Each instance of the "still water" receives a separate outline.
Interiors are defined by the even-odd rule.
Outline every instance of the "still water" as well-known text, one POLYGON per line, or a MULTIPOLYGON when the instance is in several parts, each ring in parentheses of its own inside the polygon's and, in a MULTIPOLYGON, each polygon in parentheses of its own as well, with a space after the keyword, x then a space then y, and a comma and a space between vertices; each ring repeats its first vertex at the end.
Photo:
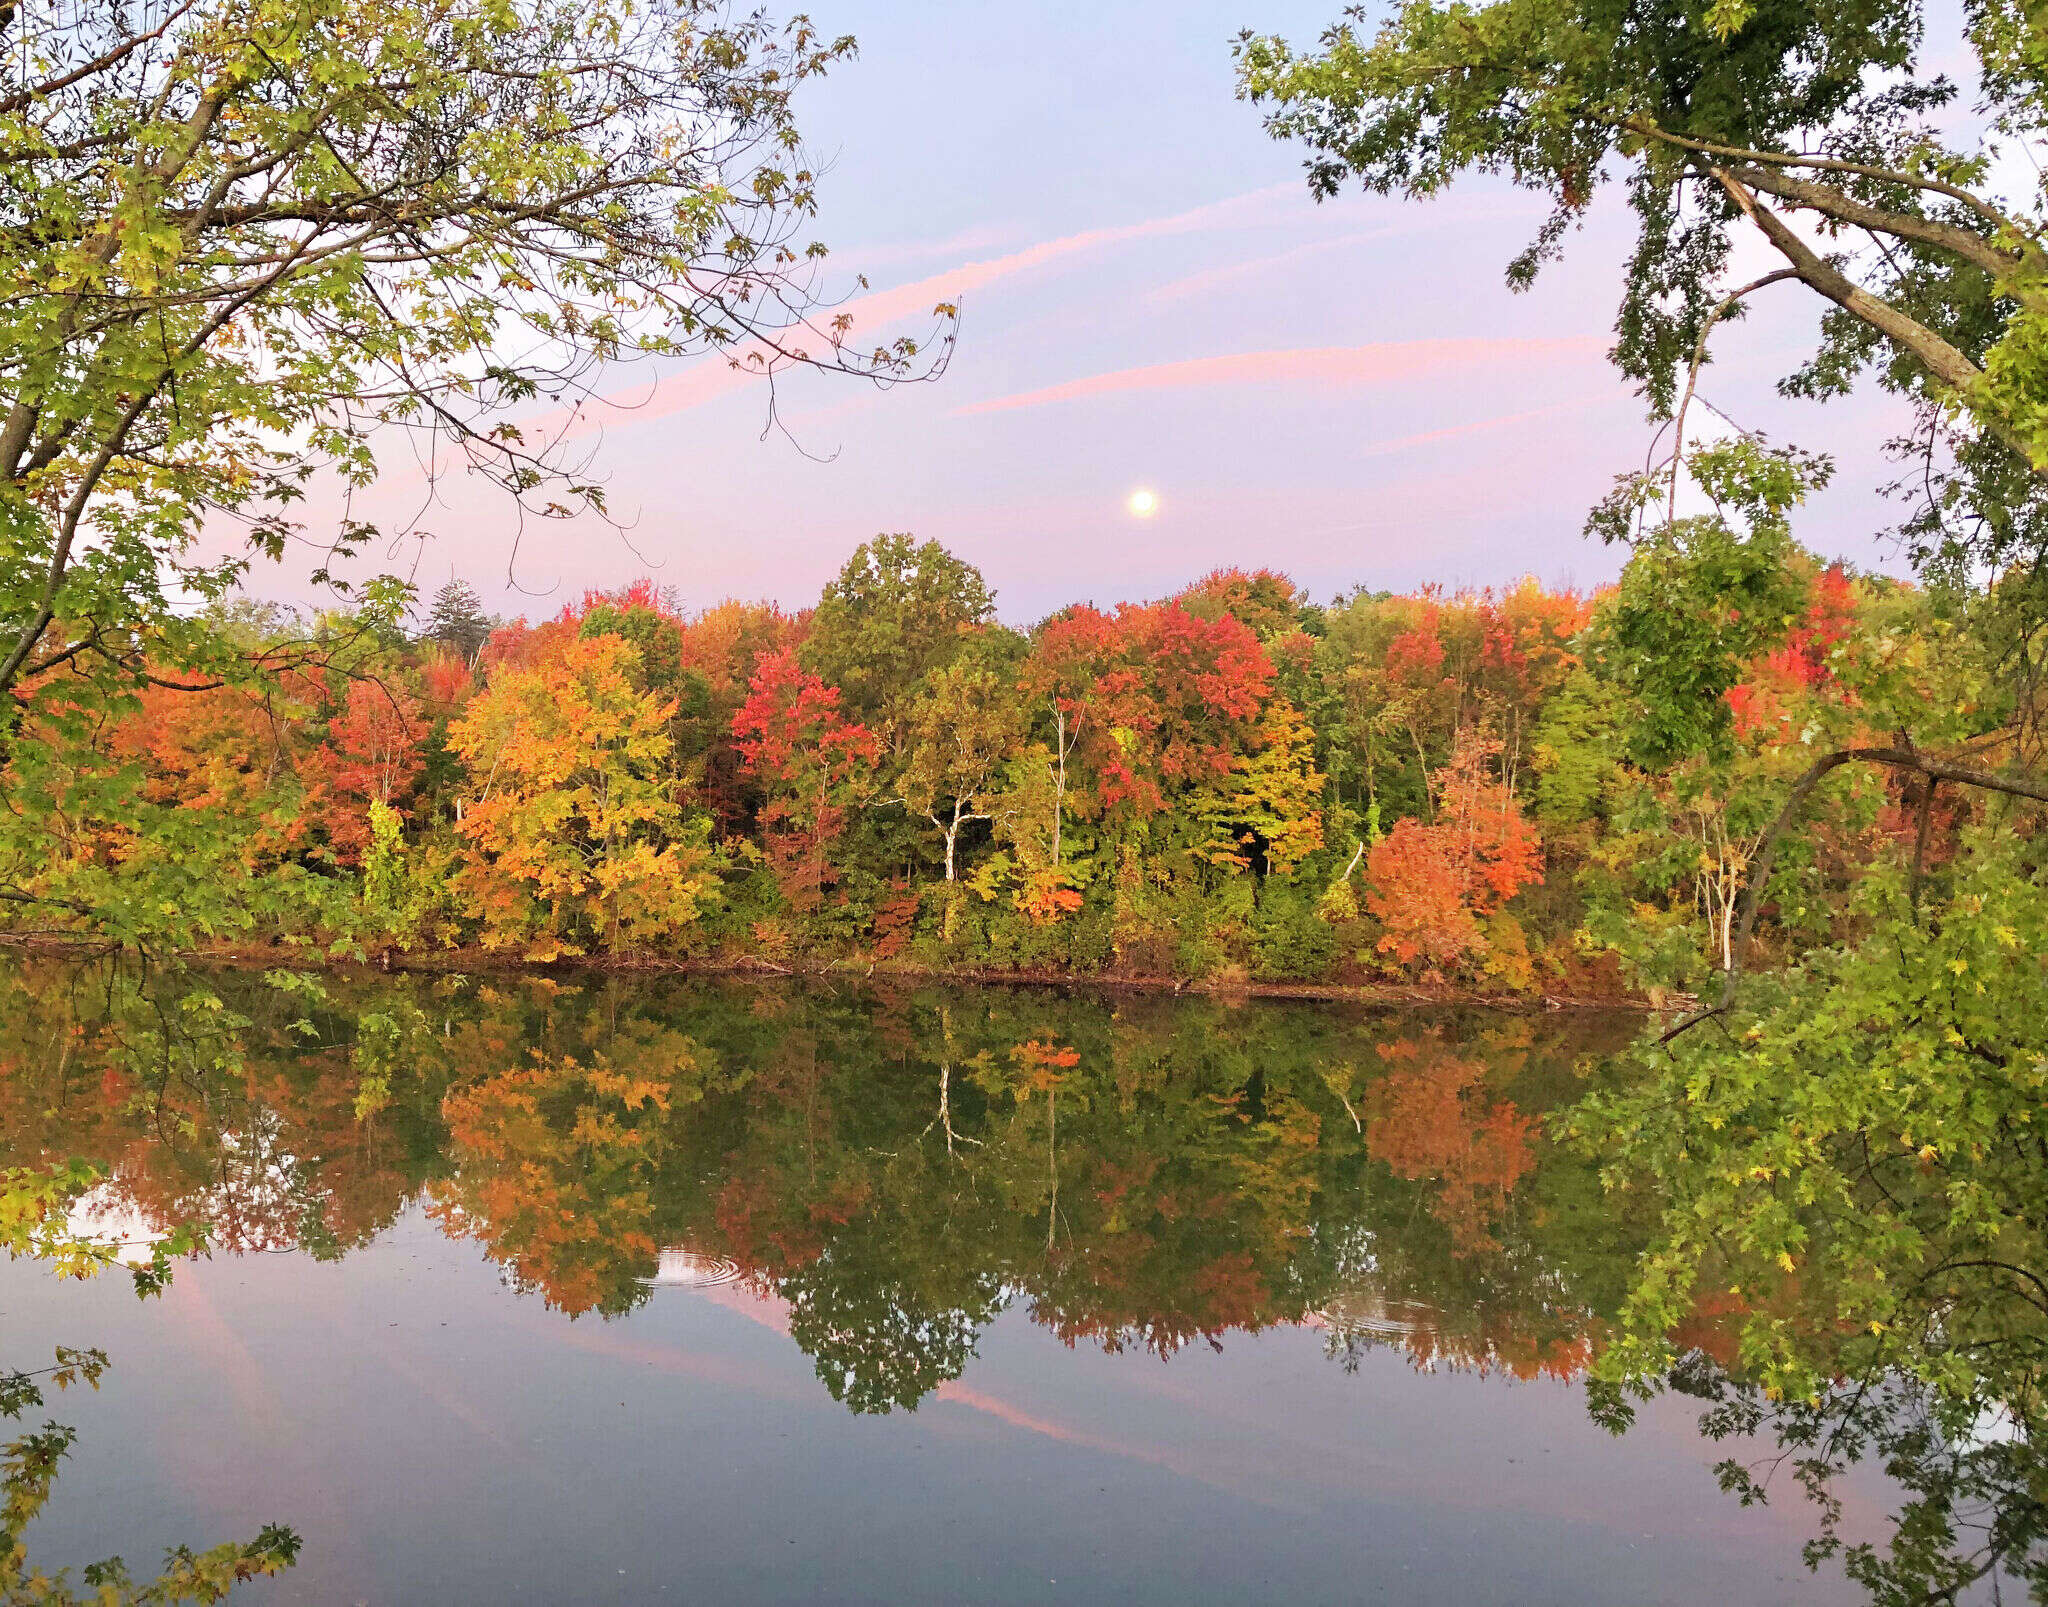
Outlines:
MULTIPOLYGON (((1830 1603, 1862 1599, 1834 1572, 1801 1564, 1811 1516, 1796 1493, 1748 1510, 1719 1493, 1694 1402, 1660 1397, 1619 1437, 1589 1421, 1581 1381, 1643 1230, 1605 1199, 1591 1165, 1550 1145, 1540 1119, 1599 1079, 1634 1020, 1373 1014, 1319 1004, 704 983, 401 980, 313 992, 214 978, 219 1008, 104 975, 46 970, 0 980, 13 1029, 0 1051, 0 1166, 88 1157, 107 1177, 72 1210, 77 1230, 124 1242, 132 1258, 179 1222, 208 1222, 213 1246, 146 1302, 118 1274, 62 1283, 33 1262, 0 1263, 0 1363, 20 1367, 59 1344, 100 1346, 113 1363, 100 1388, 49 1402, 79 1439, 28 1549, 45 1568, 121 1553, 142 1573, 172 1543, 210 1544, 284 1521, 304 1538, 298 1567, 235 1596, 253 1602, 957 1602, 1830 1603)), ((1850 1480, 1851 1528, 1881 1529, 1887 1489, 1850 1480)), ((1687 1339, 1710 1357, 1723 1339, 1710 1314, 1687 1339)))

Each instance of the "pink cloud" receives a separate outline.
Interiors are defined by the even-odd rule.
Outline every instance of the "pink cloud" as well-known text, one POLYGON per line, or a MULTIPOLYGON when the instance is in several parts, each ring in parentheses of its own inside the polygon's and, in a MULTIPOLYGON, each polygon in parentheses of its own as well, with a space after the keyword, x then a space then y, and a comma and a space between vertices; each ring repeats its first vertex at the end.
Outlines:
POLYGON ((284 1439, 291 1419, 283 1399, 272 1386, 263 1367, 237 1329, 222 1316, 199 1276, 174 1278, 163 1298, 164 1307, 182 1321, 199 1350, 220 1370, 235 1401, 238 1418, 272 1441, 284 1439))
POLYGON ((1264 351, 1191 359, 1114 371, 955 408, 951 416, 969 416, 1125 392, 1259 384, 1385 384, 1474 368, 1601 360, 1603 342, 1590 336, 1543 339, 1494 339, 1473 337, 1378 343, 1362 346, 1264 351))
POLYGON ((977 262, 862 298, 843 310, 881 322, 929 310, 936 300, 953 300, 985 285, 1074 256, 1140 240, 1198 232, 1219 226, 1234 213, 1253 204, 1296 191, 1292 184, 1255 191, 1169 215, 1080 232, 1038 243, 1015 252, 977 262))
POLYGON ((1582 409, 1627 399, 1627 394, 1618 383, 1613 391, 1566 400, 1530 410, 1473 421, 1370 444, 1358 449, 1353 456, 1360 457, 1382 455, 1582 409))
POLYGON ((1280 253, 1229 263, 1195 272, 1170 281, 1146 293, 1147 303, 1162 304, 1203 293, 1241 278, 1273 272, 1310 257, 1336 249, 1353 246, 1397 231, 1387 229, 1368 229, 1337 234, 1307 242, 1280 253))
POLYGON ((988 223, 965 228, 946 238, 934 240, 884 242, 839 249, 834 253, 860 265, 862 271, 872 271, 880 265, 950 257, 966 252, 984 251, 997 248, 1015 238, 1015 227, 988 223))
POLYGON ((1455 203, 1439 202, 1426 207, 1409 207, 1388 215, 1390 220, 1374 227, 1323 235, 1278 253, 1207 268, 1170 281, 1146 293, 1146 302, 1157 305, 1208 292, 1241 278, 1280 271, 1310 257, 1376 240, 1407 237, 1502 219, 1541 217, 1542 208, 1516 200, 1455 203))
MULTIPOLYGON (((852 319, 840 340, 854 347, 858 331, 915 318, 929 318, 940 303, 954 303, 990 285, 1070 258, 1140 240, 1192 233, 1219 227, 1247 207, 1296 193, 1298 185, 1286 184, 1250 192, 1169 215, 1074 233, 854 298, 829 315, 852 319)), ((567 414, 554 414, 523 426, 530 438, 576 435, 597 427, 603 421, 593 410, 611 408, 629 414, 633 423, 692 408, 759 381, 756 364, 767 357, 767 347, 749 345, 727 355, 704 359, 641 390, 616 392, 577 409, 572 423, 567 414)), ((828 333, 820 326, 809 346, 815 354, 826 346, 828 333)))

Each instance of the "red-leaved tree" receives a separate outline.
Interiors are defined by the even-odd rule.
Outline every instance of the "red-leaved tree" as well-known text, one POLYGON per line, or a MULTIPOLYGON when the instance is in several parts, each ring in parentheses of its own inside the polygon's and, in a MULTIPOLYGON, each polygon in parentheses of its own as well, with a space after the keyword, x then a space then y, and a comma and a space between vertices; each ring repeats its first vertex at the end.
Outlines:
POLYGON ((315 749, 307 758, 308 814, 322 825, 339 861, 356 865, 369 840, 368 809, 372 802, 391 804, 410 790, 424 763, 421 745, 429 726, 416 696, 398 684, 351 680, 342 707, 329 723, 327 743, 315 749))
POLYGON ((1274 666, 1251 629, 1229 614, 1205 620, 1176 601, 1147 605, 1124 605, 1112 616, 1085 605, 1070 609, 1041 629, 1024 672, 1026 693, 1047 697, 1062 719, 1062 732, 1073 732, 1092 774, 1098 808, 1146 818, 1165 809, 1176 786, 1220 781, 1231 775, 1239 757, 1260 747, 1259 721, 1274 679, 1274 666))

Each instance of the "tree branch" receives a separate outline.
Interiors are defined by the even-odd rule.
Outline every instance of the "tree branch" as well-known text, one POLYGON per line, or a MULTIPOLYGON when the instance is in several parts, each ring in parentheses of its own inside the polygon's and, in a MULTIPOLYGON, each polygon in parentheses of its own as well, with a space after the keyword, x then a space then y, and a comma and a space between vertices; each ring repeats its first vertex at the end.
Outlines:
POLYGON ((1774 283, 1799 277, 1796 268, 1785 268, 1771 272, 1729 293, 1709 313, 1700 328, 1689 367, 1686 387, 1674 415, 1673 445, 1667 507, 1667 521, 1675 516, 1678 477, 1683 459, 1683 433, 1686 417, 1705 358, 1708 337, 1716 323, 1737 303, 1752 293, 1774 283))
POLYGON ((1829 218, 1878 233, 1935 247, 1966 259, 2005 283, 2025 262, 2021 253, 2001 249, 1982 236, 1952 225, 1868 205, 1833 188, 1767 169, 1749 166, 1734 171, 1743 184, 1829 218))
POLYGON ((1623 119, 1620 128, 1694 153, 1749 164, 1803 168, 1866 178, 1938 194, 1962 204, 1998 228, 2031 241, 2031 233, 2016 220, 1997 210, 1981 197, 1948 182, 1904 171, 1811 154, 1764 151, 1686 137, 1664 129, 1644 116, 1623 119))
POLYGON ((1764 833, 1750 864, 1740 902, 1737 927, 1724 970, 1725 984, 1721 1001, 1682 1020, 1660 1037, 1659 1044, 1667 1044, 1692 1027, 1726 1013, 1732 1005, 1762 897, 1780 841, 1796 821, 1808 798, 1826 776, 1847 763, 1869 763, 1920 774, 1932 783, 1944 781, 2048 804, 2048 785, 1935 758, 1909 747, 1860 747, 1837 750, 1818 758, 1794 785, 1781 810, 1764 833))
MULTIPOLYGON (((1961 401, 1976 390, 1983 371, 1944 337, 1861 287, 1812 249, 1774 212, 1760 205, 1730 170, 1710 167, 1709 172, 1793 268, 1802 281, 1913 356, 1939 385, 1961 401)), ((2009 424, 1993 416, 1978 415, 1984 427, 2031 466, 2035 458, 2009 424)))

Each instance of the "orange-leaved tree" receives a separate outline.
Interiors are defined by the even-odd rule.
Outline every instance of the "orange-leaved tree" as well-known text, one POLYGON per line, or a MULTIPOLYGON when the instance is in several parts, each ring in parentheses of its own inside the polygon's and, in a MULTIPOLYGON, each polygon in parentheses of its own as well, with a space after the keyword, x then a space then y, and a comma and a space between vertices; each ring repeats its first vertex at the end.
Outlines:
POLYGON ((572 1058, 535 1058, 531 1064, 497 1071, 449 1091, 442 1104, 456 1170, 430 1190, 429 1213, 451 1237, 477 1240, 519 1288, 540 1291, 550 1306, 573 1317, 594 1309, 609 1315, 626 1311, 643 1298, 659 1252, 653 1188, 671 1144, 667 1124, 676 1086, 696 1070, 685 1044, 672 1065, 651 1073, 611 1066, 601 1055, 585 1065, 572 1058))
POLYGON ((458 828, 466 853, 456 884, 482 922, 482 938, 487 947, 523 946, 532 958, 583 952, 595 942, 615 948, 677 938, 695 923, 718 886, 707 823, 685 813, 670 775, 669 704, 634 688, 635 649, 617 636, 568 641, 529 668, 496 670, 488 687, 450 727, 449 741, 468 766, 476 795, 463 808, 458 828))
POLYGON ((1491 1230, 1515 1185, 1536 1165, 1530 1141, 1537 1124, 1510 1101, 1496 1096, 1486 1085, 1484 1063, 1425 1046, 1419 1041, 1379 1046, 1390 1071, 1371 1089, 1366 1137, 1370 1153, 1399 1177, 1431 1183, 1430 1211, 1449 1231, 1453 1252, 1461 1256, 1499 1248, 1491 1230))
POLYGON ((1508 787, 1495 775, 1499 742, 1468 732, 1461 736, 1450 761, 1431 777, 1436 807, 1432 824, 1404 818, 1372 848, 1368 858, 1368 908, 1384 927, 1378 949, 1405 967, 1421 963, 1426 975, 1440 978, 1445 968, 1483 960, 1491 946, 1483 922, 1524 886, 1542 881, 1541 841, 1508 787))

